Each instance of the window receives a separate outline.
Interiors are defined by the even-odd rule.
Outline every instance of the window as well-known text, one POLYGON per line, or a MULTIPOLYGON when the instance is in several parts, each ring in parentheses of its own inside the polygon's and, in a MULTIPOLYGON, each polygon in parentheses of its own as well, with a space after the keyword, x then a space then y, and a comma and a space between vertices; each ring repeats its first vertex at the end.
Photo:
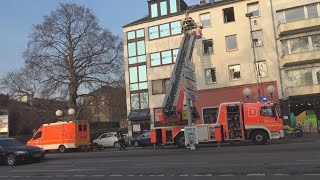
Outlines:
POLYGON ((230 80, 236 80, 241 78, 240 69, 240 65, 231 65, 230 67, 229 65, 229 70, 230 80))
POLYGON ((170 35, 170 31, 169 24, 162 24, 164 25, 160 25, 160 37, 165 37, 170 35))
POLYGON ((150 60, 151 58, 151 66, 156 66, 161 65, 161 60, 160 53, 154 53, 149 56, 151 56, 150 60))
POLYGON ((209 108, 204 108, 202 109, 203 117, 204 124, 215 124, 217 121, 219 109, 218 107, 211 107, 209 108))
POLYGON ((213 40, 204 40, 203 43, 203 54, 205 55, 214 53, 213 52, 213 40))
POLYGON ((156 66, 170 64, 174 63, 176 59, 176 57, 178 53, 179 49, 173 49, 175 50, 170 50, 159 52, 154 53, 150 54, 151 66, 151 67, 156 66))
POLYGON ((135 53, 137 53, 136 50, 136 44, 134 41, 133 43, 129 43, 128 46, 128 55, 129 57, 134 56, 138 55, 135 53))
POLYGON ((144 109, 148 108, 149 104, 148 106, 148 92, 139 92, 141 93, 137 93, 131 94, 131 110, 135 110, 144 109))
POLYGON ((315 35, 311 36, 312 46, 313 50, 320 50, 320 35, 318 34, 319 35, 315 35))
POLYGON ((170 0, 170 13, 176 13, 177 11, 177 4, 176 0, 170 0))
POLYGON ((129 73, 130 79, 129 77, 130 87, 130 91, 133 91, 147 89, 147 70, 146 65, 142 65, 140 66, 130 67, 129 69, 129 73))
POLYGON ((263 37, 262 30, 257 30, 259 31, 253 31, 252 33, 252 37, 254 42, 253 42, 256 47, 264 45, 263 44, 263 37))
POLYGON ((282 48, 282 54, 283 56, 289 54, 288 43, 288 41, 287 40, 283 40, 282 42, 281 40, 282 48))
POLYGON ((136 33, 136 38, 144 37, 145 36, 144 33, 144 29, 139 29, 141 30, 137 30, 136 33))
POLYGON ((316 75, 318 84, 320 84, 320 71, 316 72, 316 75))
POLYGON ((215 83, 216 81, 216 72, 215 68, 209 68, 211 69, 206 69, 205 72, 206 84, 208 84, 215 83))
POLYGON ((82 125, 80 123, 78 126, 78 131, 82 131, 83 129, 82 130, 82 125))
POLYGON ((173 62, 176 62, 176 59, 178 55, 179 49, 176 49, 172 51, 173 57, 173 62))
POLYGON ((223 8, 224 22, 225 23, 227 23, 235 21, 234 8, 232 7, 224 9, 223 8))
POLYGON ((305 18, 304 9, 304 7, 297 7, 299 8, 295 8, 287 10, 285 12, 286 23, 302 20, 306 19, 305 18))
POLYGON ((252 13, 251 12, 253 13, 253 17, 261 16, 260 15, 259 4, 257 1, 256 3, 248 4, 248 8, 247 6, 248 10, 248 13, 252 13))
POLYGON ((260 115, 262 116, 269 117, 275 117, 275 112, 272 107, 261 107, 260 111, 260 115))
POLYGON ((161 16, 167 15, 167 1, 164 1, 160 3, 160 12, 161 16))
POLYGON ((181 27, 181 22, 179 21, 175 21, 177 22, 172 22, 171 25, 171 34, 173 35, 180 34, 182 30, 181 27))
POLYGON ((159 31, 158 26, 153 26, 155 27, 150 27, 149 30, 149 38, 150 40, 154 39, 159 38, 159 31))
POLYGON ((42 131, 38 131, 34 136, 33 139, 37 139, 41 138, 42 134, 42 131))
POLYGON ((156 80, 152 81, 152 94, 156 95, 157 94, 164 94, 166 93, 166 89, 170 81, 170 79, 162 79, 160 80, 156 80))
POLYGON ((211 25, 211 18, 210 13, 206 13, 204 14, 200 14, 200 18, 201 24, 203 27, 210 27, 211 25))
POLYGON ((227 36, 226 39, 226 45, 227 47, 226 46, 227 51, 229 51, 236 50, 237 48, 237 42, 236 35, 230 35, 232 36, 227 36))
POLYGON ((83 131, 87 131, 87 125, 83 125, 83 131))
POLYGON ((308 18, 315 18, 319 16, 317 10, 317 4, 312 4, 314 5, 307 6, 307 10, 308 18))
POLYGON ((127 33, 127 38, 128 40, 135 39, 135 31, 132 31, 127 33))
POLYGON ((158 4, 154 3, 156 4, 152 4, 151 7, 151 16, 152 18, 157 17, 158 17, 158 4))
POLYGON ((305 52, 309 50, 309 46, 308 37, 303 37, 299 38, 290 40, 290 47, 291 53, 300 53, 305 52))
POLYGON ((137 55, 141 55, 145 54, 145 42, 143 41, 138 41, 137 44, 137 55))
POLYGON ((140 30, 132 31, 128 32, 127 35, 127 40, 130 40, 138 38, 144 37, 144 29, 138 29, 140 30))
POLYGON ((268 74, 267 68, 267 64, 266 61, 261 61, 256 63, 256 67, 258 74, 259 77, 266 77, 268 74))
POLYGON ((172 53, 171 55, 172 51, 170 49, 169 51, 165 51, 161 53, 162 59, 162 64, 171 64, 172 62, 172 53))

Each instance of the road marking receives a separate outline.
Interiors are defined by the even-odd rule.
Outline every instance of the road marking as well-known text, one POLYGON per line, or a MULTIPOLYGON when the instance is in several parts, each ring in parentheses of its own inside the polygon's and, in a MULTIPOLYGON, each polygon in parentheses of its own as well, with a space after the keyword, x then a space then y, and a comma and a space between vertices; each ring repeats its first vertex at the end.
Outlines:
POLYGON ((203 174, 205 175, 199 174, 195 174, 192 176, 214 176, 211 174, 203 174))
POLYGON ((158 177, 166 176, 164 174, 160 174, 158 175, 149 175, 149 176, 153 177, 156 176, 160 176, 158 177))
POLYGON ((266 174, 248 174, 245 176, 266 176, 266 174))
POLYGON ((120 174, 112 174, 108 176, 115 177, 122 177, 124 175, 120 174))
POLYGON ((285 174, 274 174, 274 176, 289 176, 291 175, 285 174))
POLYGON ((88 175, 73 175, 73 177, 86 177, 88 175))
POLYGON ((197 165, 204 164, 209 164, 209 162, 196 162, 192 163, 154 163, 150 164, 152 163, 146 164, 133 164, 131 165, 138 166, 148 166, 163 165, 192 165, 199 164, 197 165))
POLYGON ((8 178, 8 176, 0 176, 0 178, 8 178))
POLYGON ((105 171, 105 169, 66 169, 68 170, 62 169, 61 170, 55 169, 41 170, 37 170, 31 169, 33 170, 29 169, 31 170, 11 170, 11 172, 71 172, 86 171, 105 171))
POLYGON ((93 177, 104 177, 106 175, 90 175, 93 177))
POLYGON ((320 176, 320 174, 304 174, 304 176, 320 176))
POLYGON ((61 178, 65 178, 70 176, 64 175, 57 175, 54 177, 61 178))
POLYGON ((218 176, 227 177, 236 176, 232 174, 222 174, 218 176))
POLYGON ((129 177, 134 177, 136 175, 126 175, 129 177))
POLYGON ((189 176, 189 174, 180 174, 182 175, 178 175, 181 176, 189 176))

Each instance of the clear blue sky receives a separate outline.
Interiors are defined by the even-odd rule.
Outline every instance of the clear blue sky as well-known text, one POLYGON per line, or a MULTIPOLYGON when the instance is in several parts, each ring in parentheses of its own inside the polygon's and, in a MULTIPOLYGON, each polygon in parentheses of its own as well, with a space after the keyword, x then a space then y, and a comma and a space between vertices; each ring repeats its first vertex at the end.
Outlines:
MULTIPOLYGON (((32 25, 42 23, 43 17, 44 15, 48 15, 50 11, 54 10, 61 2, 72 2, 84 5, 92 10, 98 18, 101 26, 109 28, 114 34, 122 36, 122 26, 130 22, 134 21, 147 15, 147 0, 0 0, 0 76, 1 76, 10 71, 18 70, 23 64, 22 53, 26 48, 28 40, 28 36, 32 30, 32 25)), ((198 3, 201 0, 185 0, 190 5, 198 3)))

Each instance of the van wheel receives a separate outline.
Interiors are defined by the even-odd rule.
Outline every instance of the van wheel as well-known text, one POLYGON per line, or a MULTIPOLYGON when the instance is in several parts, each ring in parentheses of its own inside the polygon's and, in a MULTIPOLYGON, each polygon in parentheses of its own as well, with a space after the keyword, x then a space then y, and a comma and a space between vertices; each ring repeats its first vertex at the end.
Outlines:
POLYGON ((261 145, 265 145, 267 143, 268 137, 268 136, 265 131, 264 131, 258 130, 260 131, 255 131, 253 132, 251 138, 252 136, 252 140, 254 144, 261 145))
POLYGON ((182 134, 178 136, 175 141, 176 145, 180 148, 184 148, 185 146, 185 138, 183 134, 182 134))
POLYGON ((66 151, 66 147, 64 145, 60 145, 58 149, 59 152, 61 153, 65 153, 66 151))
POLYGON ((12 166, 16 165, 17 162, 16 157, 17 156, 11 154, 7 156, 6 159, 6 164, 10 166, 12 166))

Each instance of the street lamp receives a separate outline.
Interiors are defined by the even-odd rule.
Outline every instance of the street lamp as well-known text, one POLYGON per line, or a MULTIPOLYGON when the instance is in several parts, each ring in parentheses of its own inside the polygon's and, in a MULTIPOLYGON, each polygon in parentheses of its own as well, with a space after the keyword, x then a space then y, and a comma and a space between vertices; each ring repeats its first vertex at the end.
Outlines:
POLYGON ((271 95, 271 99, 273 100, 273 93, 274 93, 276 89, 273 85, 269 85, 267 88, 267 92, 271 95))
POLYGON ((251 39, 252 47, 254 62, 254 71, 256 75, 257 87, 258 96, 258 100, 260 101, 261 93, 260 89, 259 78, 258 71, 256 67, 257 66, 256 63, 256 59, 255 46, 254 42, 257 41, 257 39, 255 40, 253 37, 253 33, 251 19, 253 16, 253 12, 249 12, 251 13, 246 13, 246 17, 248 17, 250 26, 250 35, 251 39))
POLYGON ((249 97, 252 93, 251 89, 247 88, 246 88, 244 89, 243 90, 243 95, 246 96, 249 100, 249 97))
MULTIPOLYGON (((67 113, 68 111, 68 115, 73 116, 75 113, 75 109, 71 108, 69 109, 68 109, 67 113)), ((57 117, 61 117, 63 115, 63 111, 61 110, 57 110, 55 114, 56 114, 57 117)), ((73 121, 73 118, 72 119, 73 121)))

